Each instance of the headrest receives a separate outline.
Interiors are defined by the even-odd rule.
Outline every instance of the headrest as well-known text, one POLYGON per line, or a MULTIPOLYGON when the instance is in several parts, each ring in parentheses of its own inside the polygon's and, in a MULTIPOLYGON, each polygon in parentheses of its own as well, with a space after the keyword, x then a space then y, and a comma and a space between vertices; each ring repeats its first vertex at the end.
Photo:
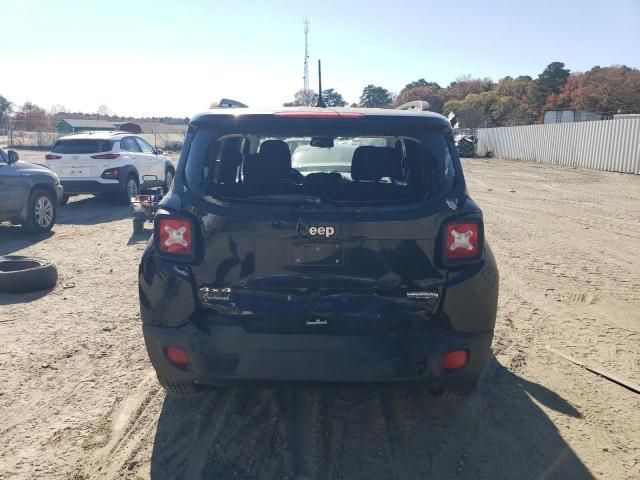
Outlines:
POLYGON ((286 161, 289 169, 291 167, 291 155, 289 147, 283 140, 267 140, 260 145, 259 153, 268 161, 280 164, 286 161))
POLYGON ((354 181, 377 181, 384 177, 389 177, 396 178, 402 176, 402 169, 401 162, 402 158, 400 150, 390 147, 360 146, 354 151, 351 167, 351 176, 354 181))
POLYGON ((247 155, 244 157, 243 172, 243 178, 245 182, 262 184, 266 183, 270 183, 286 177, 290 170, 288 164, 280 157, 265 158, 261 153, 247 155))

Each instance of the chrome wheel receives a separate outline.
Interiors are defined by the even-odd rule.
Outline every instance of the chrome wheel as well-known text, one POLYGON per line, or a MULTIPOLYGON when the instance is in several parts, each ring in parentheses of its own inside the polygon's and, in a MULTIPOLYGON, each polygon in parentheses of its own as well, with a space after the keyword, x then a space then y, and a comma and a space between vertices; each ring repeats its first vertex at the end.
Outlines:
POLYGON ((126 191, 129 198, 136 197, 138 194, 138 186, 136 180, 133 178, 129 178, 126 185, 126 191))
POLYGON ((165 181, 166 189, 167 193, 171 188, 173 181, 173 175, 172 171, 167 171, 165 181))
POLYGON ((36 199, 34 210, 34 215, 35 221, 39 227, 46 228, 50 226, 53 220, 54 214, 54 207, 49 197, 45 196, 41 196, 36 199))

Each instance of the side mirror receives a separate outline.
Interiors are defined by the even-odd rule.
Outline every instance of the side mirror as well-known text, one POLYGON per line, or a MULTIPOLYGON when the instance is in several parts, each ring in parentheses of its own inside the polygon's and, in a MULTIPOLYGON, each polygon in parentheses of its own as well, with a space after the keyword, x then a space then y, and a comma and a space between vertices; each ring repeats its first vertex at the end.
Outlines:
POLYGON ((156 154, 159 155, 164 153, 164 150, 160 148, 156 148, 156 154))
POLYGON ((8 156, 8 164, 12 164, 17 162, 19 160, 19 156, 17 152, 13 150, 10 150, 7 152, 8 156))

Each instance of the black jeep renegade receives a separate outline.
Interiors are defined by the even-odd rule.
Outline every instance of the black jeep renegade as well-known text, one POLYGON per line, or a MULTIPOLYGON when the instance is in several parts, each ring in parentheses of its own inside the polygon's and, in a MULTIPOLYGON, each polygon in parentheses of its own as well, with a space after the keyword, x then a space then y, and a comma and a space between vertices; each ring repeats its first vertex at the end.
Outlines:
POLYGON ((418 111, 302 107, 269 111, 249 109, 217 109, 197 116, 191 121, 173 186, 158 210, 153 238, 144 253, 139 270, 139 290, 143 331, 149 356, 163 387, 171 393, 188 393, 231 382, 265 380, 374 382, 417 381, 433 392, 466 393, 476 384, 490 353, 497 306, 499 273, 484 234, 482 212, 469 196, 448 120, 437 114, 418 111))

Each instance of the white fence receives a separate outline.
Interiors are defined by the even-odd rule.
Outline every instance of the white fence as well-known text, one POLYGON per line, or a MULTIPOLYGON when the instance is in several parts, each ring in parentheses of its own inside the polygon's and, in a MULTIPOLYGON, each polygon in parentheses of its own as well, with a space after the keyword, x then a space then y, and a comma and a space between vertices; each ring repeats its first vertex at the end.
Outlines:
POLYGON ((552 164, 591 168, 627 173, 640 174, 640 118, 597 121, 478 129, 477 155, 484 156, 490 151, 496 157, 552 164))

